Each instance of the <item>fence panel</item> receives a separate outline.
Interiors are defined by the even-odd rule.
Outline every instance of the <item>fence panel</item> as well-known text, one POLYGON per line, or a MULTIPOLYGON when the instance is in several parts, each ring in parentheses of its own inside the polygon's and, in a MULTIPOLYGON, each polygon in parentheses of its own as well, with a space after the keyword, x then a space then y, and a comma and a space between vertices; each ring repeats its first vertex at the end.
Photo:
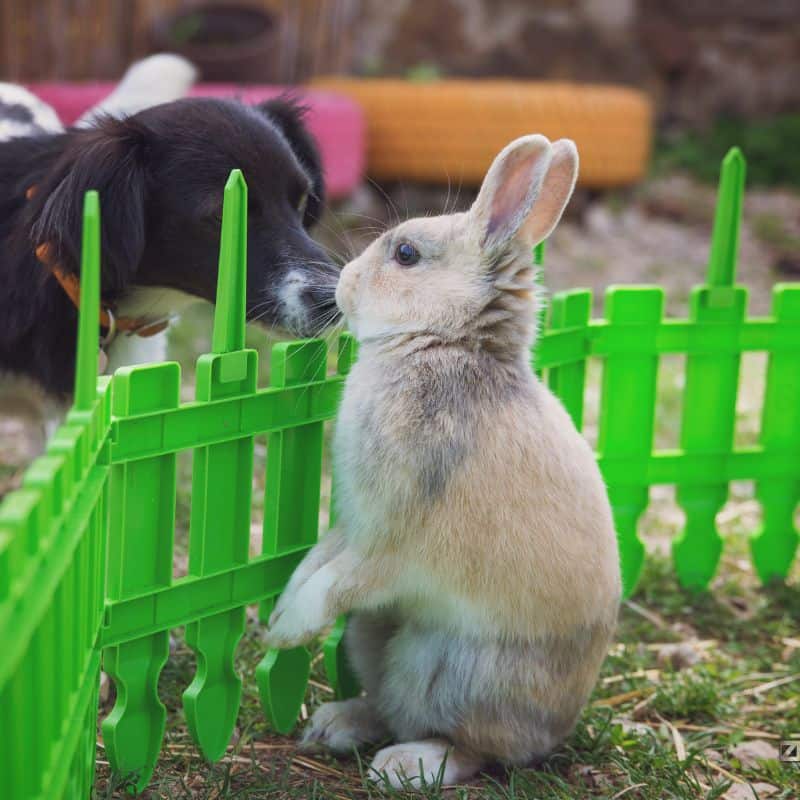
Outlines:
POLYGON ((108 475, 106 439, 110 424, 107 380, 97 381, 99 292, 99 201, 93 191, 85 199, 81 265, 83 282, 77 351, 75 407, 48 446, 47 454, 36 460, 26 474, 22 489, 7 497, 0 508, 0 728, 9 734, 0 753, 0 779, 5 797, 15 800, 88 797, 94 775, 95 739, 100 662, 98 638, 104 612, 106 487, 108 475))
MULTIPOLYGON (((253 436, 246 436, 194 450, 190 531, 189 574, 195 576, 209 575, 248 562, 253 464, 253 436)), ((258 359, 256 351, 244 349, 245 340, 247 188, 241 172, 234 170, 225 189, 217 297, 211 355, 203 355, 198 361, 196 379, 196 399, 207 402, 253 394, 256 390, 258 359)), ((191 623, 186 628, 186 641, 197 656, 196 676, 182 696, 190 733, 207 759, 216 760, 223 755, 234 729, 241 699, 241 680, 234 668, 235 652, 245 627, 245 607, 238 607, 191 623)))

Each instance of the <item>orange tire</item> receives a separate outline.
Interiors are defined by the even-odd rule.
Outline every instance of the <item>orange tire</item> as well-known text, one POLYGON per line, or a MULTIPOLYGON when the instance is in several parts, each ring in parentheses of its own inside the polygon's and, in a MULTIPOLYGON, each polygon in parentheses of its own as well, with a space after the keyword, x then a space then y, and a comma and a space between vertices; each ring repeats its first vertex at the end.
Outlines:
POLYGON ((615 86, 499 80, 445 80, 426 83, 391 79, 355 79, 330 77, 315 80, 313 84, 351 97, 363 107, 367 122, 367 171, 376 178, 479 184, 494 156, 511 140, 527 133, 541 133, 552 139, 567 137, 576 140, 581 159, 580 184, 589 187, 609 187, 633 183, 643 176, 649 157, 652 126, 652 107, 646 95, 638 90, 615 86))

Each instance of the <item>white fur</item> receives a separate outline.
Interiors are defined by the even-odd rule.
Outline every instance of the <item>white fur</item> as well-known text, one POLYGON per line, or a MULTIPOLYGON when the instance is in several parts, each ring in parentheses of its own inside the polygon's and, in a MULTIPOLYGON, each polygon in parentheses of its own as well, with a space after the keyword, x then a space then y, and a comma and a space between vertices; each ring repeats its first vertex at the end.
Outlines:
POLYGON ((167 355, 167 332, 163 331, 151 337, 142 337, 120 334, 116 336, 107 349, 108 362, 104 374, 113 374, 119 367, 163 362, 167 355))
POLYGON ((193 65, 182 57, 172 54, 156 54, 131 65, 114 91, 99 104, 85 113, 76 123, 76 127, 90 127, 101 115, 108 115, 119 118, 132 115, 144 109, 184 97, 195 81, 197 72, 193 65))
MULTIPOLYGON (((204 301, 186 293, 174 289, 158 287, 131 287, 117 309, 117 315, 154 321, 171 320, 180 315, 187 307, 204 301)), ((163 362, 167 356, 167 330, 153 336, 143 337, 119 332, 107 348, 108 362, 106 373, 111 374, 122 366, 163 362)))
POLYGON ((388 731, 385 725, 380 719, 367 698, 358 697, 342 701, 324 703, 314 713, 303 734, 301 745, 304 749, 312 749, 323 746, 332 751, 343 754, 351 753, 353 749, 365 744, 379 742, 387 736, 388 731))
POLYGON ((21 106, 31 114, 31 120, 27 122, 0 115, 0 142, 5 142, 15 138, 44 133, 59 133, 63 131, 63 127, 56 113, 52 108, 30 92, 17 84, 0 83, 0 103, 7 106, 21 106))
POLYGON ((391 787, 401 789, 408 784, 419 789, 424 782, 427 786, 435 785, 441 776, 441 785, 452 785, 469 778, 479 767, 479 763, 455 752, 446 741, 439 739, 432 739, 393 745, 379 750, 370 766, 371 778, 377 782, 383 781, 384 773, 391 787))
POLYGON ((284 318, 289 328, 300 329, 306 327, 307 314, 306 307, 301 297, 301 293, 307 287, 307 278, 298 270, 292 270, 286 276, 282 282, 278 292, 279 299, 284 309, 284 318))
POLYGON ((328 563, 317 571, 294 592, 284 593, 281 597, 269 620, 270 632, 270 644, 274 647, 289 648, 308 640, 310 636, 335 621, 330 614, 328 603, 328 594, 339 579, 338 572, 333 564, 328 563))
MULTIPOLYGON (((397 606, 423 624, 446 628, 452 631, 468 635, 482 632, 488 635, 497 630, 498 622, 491 609, 484 604, 472 602, 470 598, 453 593, 451 589, 441 583, 433 572, 418 563, 407 563, 399 572, 394 587, 397 606)), ((443 559, 448 559, 450 555, 443 555, 443 559)))

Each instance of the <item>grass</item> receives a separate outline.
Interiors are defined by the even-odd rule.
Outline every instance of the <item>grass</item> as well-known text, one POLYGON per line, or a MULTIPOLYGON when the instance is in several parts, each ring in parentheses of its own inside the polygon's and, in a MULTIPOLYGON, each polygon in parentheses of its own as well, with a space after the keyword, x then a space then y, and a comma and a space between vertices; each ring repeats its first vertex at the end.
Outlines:
POLYGON ((685 130, 657 142, 653 162, 653 171, 657 174, 683 168, 704 182, 717 183, 720 162, 730 147, 739 146, 748 159, 748 185, 800 187, 800 157, 796 145, 800 135, 800 113, 788 113, 764 119, 750 121, 727 117, 717 119, 709 129, 701 132, 685 130))
MULTIPOLYGON (((723 797, 733 784, 766 783, 778 789, 770 796, 787 800, 800 795, 800 768, 771 759, 751 763, 735 756, 734 748, 744 742, 761 741, 777 746, 778 739, 800 735, 800 642, 796 625, 800 615, 800 588, 797 572, 788 585, 759 590, 744 559, 746 542, 742 535, 732 536, 712 592, 690 596, 676 585, 669 562, 657 553, 649 559, 637 596, 622 608, 617 639, 607 659, 590 705, 566 745, 539 768, 506 770, 498 766, 467 786, 443 789, 433 784, 421 794, 426 798, 486 798, 492 800, 552 800, 566 798, 624 797, 646 800, 723 797), (694 657, 679 665, 663 657, 679 644, 694 657)), ((220 764, 204 763, 188 738, 179 696, 192 677, 194 658, 180 637, 161 678, 160 693, 170 713, 166 741, 148 796, 155 798, 340 798, 403 797, 408 793, 375 788, 365 777, 370 751, 360 759, 300 754, 292 739, 271 732, 261 713, 252 674, 263 653, 259 626, 252 619, 238 652, 238 669, 244 676, 244 696, 235 743, 220 764)), ((331 696, 316 653, 304 716, 331 696)), ((96 799, 124 797, 123 787, 111 779, 100 747, 96 799)))
POLYGON ((751 224, 754 235, 760 241, 776 250, 788 253, 800 252, 800 237, 794 235, 787 230, 787 222, 777 214, 769 213, 761 213, 754 217, 751 224))
MULTIPOLYGON (((427 786, 423 798, 507 800, 571 800, 583 798, 628 798, 632 800, 680 800, 768 796, 782 800, 800 797, 800 766, 778 763, 773 750, 765 761, 744 756, 754 740, 776 747, 781 738, 800 738, 800 565, 785 585, 760 589, 748 560, 747 537, 759 518, 751 483, 733 483, 730 500, 717 518, 727 547, 710 593, 688 594, 677 585, 667 555, 669 542, 679 531, 683 518, 670 493, 657 486, 640 529, 650 552, 636 596, 622 607, 618 632, 589 705, 569 740, 539 768, 506 770, 498 765, 463 787, 427 786), (760 786, 758 793, 740 794, 750 784, 760 786)), ((146 797, 175 800, 237 798, 367 798, 412 796, 372 784, 366 775, 372 751, 347 759, 298 752, 294 737, 277 735, 263 718, 253 673, 264 652, 254 608, 250 610, 247 629, 237 654, 237 669, 244 679, 243 700, 234 741, 219 764, 206 764, 191 742, 182 710, 181 694, 194 675, 194 658, 180 631, 174 631, 174 649, 160 679, 160 695, 168 710, 168 724, 163 751, 146 797)), ((656 438, 660 447, 675 445, 680 427, 683 358, 662 360, 656 438)), ((755 441, 764 373, 763 357, 744 361, 736 430, 740 445, 755 441)), ((188 457, 180 461, 176 573, 185 567, 191 468, 188 457)), ((332 698, 317 648, 302 716, 306 719, 320 703, 332 698)), ((111 777, 103 748, 99 745, 95 800, 126 797, 125 782, 111 777)), ((592 363, 587 384, 587 433, 594 436, 601 369, 592 363)), ((260 524, 265 446, 257 442, 253 516, 254 530, 260 524)), ((193 331, 181 326, 173 345, 191 375, 192 343, 202 350, 193 331)))

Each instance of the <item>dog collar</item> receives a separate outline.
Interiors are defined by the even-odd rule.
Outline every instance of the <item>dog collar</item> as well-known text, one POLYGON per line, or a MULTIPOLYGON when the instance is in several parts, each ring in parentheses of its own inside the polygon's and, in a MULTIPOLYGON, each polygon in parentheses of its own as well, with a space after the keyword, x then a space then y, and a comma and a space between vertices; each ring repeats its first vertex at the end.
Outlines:
MULTIPOLYGON (((102 341, 102 346, 108 346, 119 331, 145 338, 153 336, 165 330, 169 324, 169 319, 154 320, 123 316, 116 317, 110 304, 101 302, 99 319, 100 325, 105 331, 102 341)), ((53 256, 51 245, 44 242, 36 248, 35 253, 39 262, 45 266, 57 281, 67 296, 76 308, 80 308, 80 283, 76 274, 66 272, 53 256)), ((36 192, 36 186, 30 186, 26 192, 26 198, 30 199, 36 192)))

